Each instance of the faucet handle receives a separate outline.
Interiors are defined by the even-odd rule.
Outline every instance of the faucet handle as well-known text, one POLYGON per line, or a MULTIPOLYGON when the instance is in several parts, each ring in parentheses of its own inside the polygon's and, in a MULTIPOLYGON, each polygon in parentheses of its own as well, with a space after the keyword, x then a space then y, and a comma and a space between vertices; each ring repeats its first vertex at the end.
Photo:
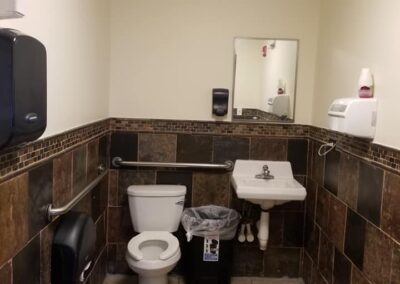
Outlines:
POLYGON ((269 172, 269 168, 268 165, 264 165, 262 168, 264 172, 269 172))

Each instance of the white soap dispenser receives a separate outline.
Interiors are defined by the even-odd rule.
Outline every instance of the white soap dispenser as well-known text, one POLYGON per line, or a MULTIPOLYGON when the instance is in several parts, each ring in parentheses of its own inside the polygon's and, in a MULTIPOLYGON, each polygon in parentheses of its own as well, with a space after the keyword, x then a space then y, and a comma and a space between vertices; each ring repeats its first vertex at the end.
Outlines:
POLYGON ((373 96, 373 89, 374 85, 373 78, 372 74, 369 68, 363 68, 360 75, 359 79, 358 90, 360 99, 361 98, 372 98, 373 96))

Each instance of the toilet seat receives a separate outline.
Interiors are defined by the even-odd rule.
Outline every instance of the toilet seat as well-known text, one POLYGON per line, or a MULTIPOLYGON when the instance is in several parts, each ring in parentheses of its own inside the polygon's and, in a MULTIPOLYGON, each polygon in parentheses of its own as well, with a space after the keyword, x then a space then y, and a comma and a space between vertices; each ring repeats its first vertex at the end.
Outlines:
POLYGON ((161 231, 145 231, 136 236, 129 241, 127 251, 132 258, 137 261, 145 260, 145 256, 141 250, 141 245, 146 242, 153 241, 158 241, 167 246, 166 247, 159 255, 159 260, 164 261, 169 259, 174 256, 180 251, 179 247, 179 243, 178 239, 169 232, 161 231))

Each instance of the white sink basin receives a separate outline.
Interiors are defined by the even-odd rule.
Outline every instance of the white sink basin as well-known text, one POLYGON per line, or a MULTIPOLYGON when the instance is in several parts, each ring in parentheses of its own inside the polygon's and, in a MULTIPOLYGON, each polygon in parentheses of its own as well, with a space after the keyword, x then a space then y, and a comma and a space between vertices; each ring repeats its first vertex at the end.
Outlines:
POLYGON ((237 160, 234 169, 232 176, 232 183, 239 198, 245 199, 253 203, 260 204, 263 209, 268 209, 277 204, 281 204, 293 200, 304 200, 306 195, 306 190, 298 181, 294 179, 290 162, 276 161, 237 160), (264 164, 269 167, 270 174, 275 177, 272 179, 259 179, 255 178, 256 175, 262 173, 264 164))
POLYGON ((266 250, 269 236, 269 209, 276 205, 282 204, 289 201, 296 200, 304 200, 306 196, 306 190, 298 181, 294 179, 290 162, 270 161, 242 160, 236 160, 232 176, 232 184, 236 191, 238 198, 244 199, 261 206, 262 210, 259 222, 258 232, 257 236, 261 250, 266 250), (256 178, 256 175, 264 173, 264 178, 266 173, 263 169, 264 166, 268 166, 269 179, 262 179, 256 178))

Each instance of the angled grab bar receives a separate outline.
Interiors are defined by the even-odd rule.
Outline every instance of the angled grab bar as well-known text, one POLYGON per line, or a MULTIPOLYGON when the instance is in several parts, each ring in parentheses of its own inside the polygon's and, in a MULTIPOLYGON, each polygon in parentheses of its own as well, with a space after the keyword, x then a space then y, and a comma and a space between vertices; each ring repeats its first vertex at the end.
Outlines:
POLYGON ((54 209, 52 204, 48 205, 47 210, 47 217, 50 222, 52 218, 53 217, 63 215, 70 211, 74 206, 94 188, 98 185, 107 174, 108 172, 101 164, 98 168, 100 174, 91 182, 78 194, 70 201, 65 205, 61 207, 55 208, 54 209))
POLYGON ((229 171, 233 169, 234 162, 230 161, 226 161, 222 164, 199 163, 190 163, 156 162, 152 162, 130 161, 125 161, 120 157, 115 157, 111 160, 114 167, 118 167, 122 166, 129 167, 155 167, 172 168, 176 168, 199 169, 216 169, 227 170, 229 171))

